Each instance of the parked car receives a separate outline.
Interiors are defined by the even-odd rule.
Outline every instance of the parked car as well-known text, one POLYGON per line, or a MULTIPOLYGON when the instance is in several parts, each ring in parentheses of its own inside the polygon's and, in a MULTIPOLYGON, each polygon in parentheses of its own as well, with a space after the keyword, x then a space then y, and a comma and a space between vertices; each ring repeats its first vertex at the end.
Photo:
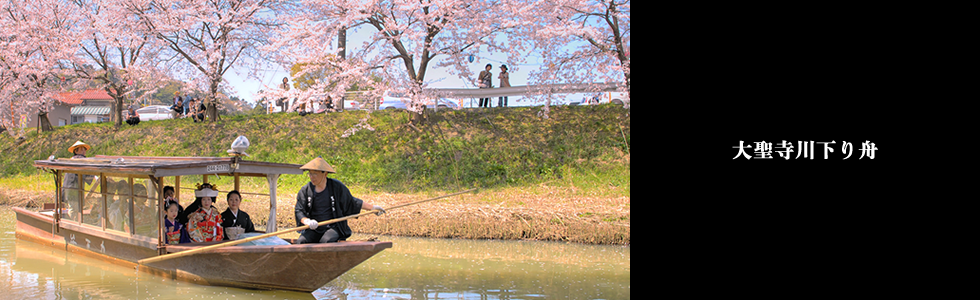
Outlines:
POLYGON ((169 106, 154 105, 152 106, 147 106, 136 110, 139 116, 140 121, 157 120, 172 119, 172 114, 169 106))
MULTIPOLYGON (((378 109, 407 109, 407 104, 411 101, 406 94, 399 92, 390 92, 386 91, 382 97, 382 101, 378 109)), ((425 104, 427 108, 433 109, 438 105, 439 108, 444 109, 449 108, 458 110, 462 106, 455 100, 444 98, 440 98, 437 103, 431 101, 425 104)))

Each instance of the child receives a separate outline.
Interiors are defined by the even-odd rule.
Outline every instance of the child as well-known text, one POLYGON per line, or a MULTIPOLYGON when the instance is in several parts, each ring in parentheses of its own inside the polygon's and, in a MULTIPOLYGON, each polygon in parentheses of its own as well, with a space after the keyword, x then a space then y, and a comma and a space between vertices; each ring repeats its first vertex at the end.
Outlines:
POLYGON ((176 221, 176 218, 178 214, 178 205, 176 201, 167 201, 165 205, 166 217, 166 223, 165 221, 166 230, 167 244, 175 245, 181 243, 189 243, 190 241, 189 237, 183 224, 176 221))

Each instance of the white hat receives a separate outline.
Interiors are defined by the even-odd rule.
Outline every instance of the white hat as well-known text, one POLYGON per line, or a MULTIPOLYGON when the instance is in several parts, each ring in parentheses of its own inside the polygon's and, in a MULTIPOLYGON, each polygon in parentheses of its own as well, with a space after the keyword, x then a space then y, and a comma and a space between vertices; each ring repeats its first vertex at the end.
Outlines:
POLYGON ((213 199, 219 196, 219 191, 213 185, 207 184, 202 185, 204 186, 200 185, 199 186, 197 190, 195 190, 195 197, 209 197, 213 199))

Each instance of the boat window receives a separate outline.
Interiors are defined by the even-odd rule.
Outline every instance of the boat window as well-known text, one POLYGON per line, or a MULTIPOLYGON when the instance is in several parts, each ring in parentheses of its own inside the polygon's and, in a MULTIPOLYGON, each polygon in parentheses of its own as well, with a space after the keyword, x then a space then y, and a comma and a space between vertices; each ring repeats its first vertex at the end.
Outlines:
POLYGON ((89 182, 83 181, 84 185, 83 194, 84 195, 81 209, 82 215, 82 223, 101 227, 103 215, 103 196, 101 188, 101 181, 105 179, 97 176, 87 175, 83 177, 92 177, 93 181, 89 182))
POLYGON ((82 210, 81 202, 84 185, 84 181, 92 180, 91 176, 82 175, 74 173, 65 173, 62 185, 62 206, 68 214, 62 214, 62 219, 65 219, 80 222, 81 214, 78 212, 82 210))
POLYGON ((127 178, 109 178, 106 183, 107 185, 107 209, 108 207, 106 228, 128 234, 130 231, 130 216, 129 209, 130 197, 132 190, 127 178))
POLYGON ((133 190, 134 196, 134 201, 133 210, 135 222, 135 234, 153 238, 158 238, 158 229, 159 225, 158 214, 158 204, 156 192, 156 187, 152 180, 139 178, 134 180, 133 190))

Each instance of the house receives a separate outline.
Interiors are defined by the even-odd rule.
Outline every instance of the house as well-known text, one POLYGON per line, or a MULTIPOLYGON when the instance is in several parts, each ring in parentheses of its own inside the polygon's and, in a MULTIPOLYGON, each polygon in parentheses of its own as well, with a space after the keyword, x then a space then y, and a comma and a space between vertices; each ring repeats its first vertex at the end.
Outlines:
MULTIPOLYGON (((105 90, 90 89, 79 92, 63 92, 55 95, 52 109, 48 113, 48 118, 52 126, 62 126, 86 122, 91 123, 106 122, 110 121, 111 104, 113 100, 105 90)), ((36 128, 38 125, 37 114, 35 113, 27 116, 15 124, 22 128, 36 128)))
MULTIPOLYGON (((60 93, 55 96, 57 103, 62 103, 70 107, 70 113, 66 123, 69 124, 76 124, 86 122, 91 123, 106 122, 110 121, 111 104, 113 100, 105 90, 90 89, 80 92, 68 92, 60 93)), ((52 125, 56 124, 53 117, 52 125)), ((61 120, 57 122, 61 126, 61 120)))

